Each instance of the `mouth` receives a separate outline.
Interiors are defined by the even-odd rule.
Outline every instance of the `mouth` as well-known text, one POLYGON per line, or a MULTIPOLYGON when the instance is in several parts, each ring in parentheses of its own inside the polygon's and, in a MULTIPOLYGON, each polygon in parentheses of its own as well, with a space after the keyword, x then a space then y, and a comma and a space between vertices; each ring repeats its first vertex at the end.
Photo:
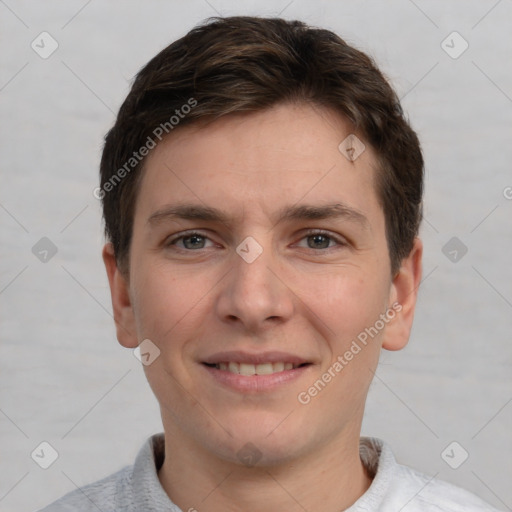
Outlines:
POLYGON ((224 361, 217 363, 204 363, 206 366, 231 373, 245 376, 266 375, 270 375, 287 371, 310 365, 312 363, 305 363, 295 364, 291 362, 280 361, 278 362, 267 362, 256 364, 236 362, 234 361, 224 361))
POLYGON ((235 351, 216 353, 202 361, 202 365, 207 371, 211 378, 217 383, 232 390, 245 393, 257 393, 275 390, 294 381, 309 372, 314 363, 294 355, 281 352, 254 353, 235 351))

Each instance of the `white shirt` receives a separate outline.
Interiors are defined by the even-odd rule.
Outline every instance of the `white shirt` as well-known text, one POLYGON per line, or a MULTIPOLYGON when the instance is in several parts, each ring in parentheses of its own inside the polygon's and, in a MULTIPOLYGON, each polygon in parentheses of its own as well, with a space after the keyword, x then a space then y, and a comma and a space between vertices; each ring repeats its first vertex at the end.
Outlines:
MULTIPOLYGON (((379 438, 361 437, 360 442, 360 454, 362 462, 374 478, 368 490, 350 507, 344 512, 499 512, 471 493, 454 485, 435 479, 406 466, 398 464, 389 446, 379 438)), ((72 492, 39 512, 69 512, 73 511, 88 512, 165 512, 184 512, 170 500, 160 483, 157 473, 164 459, 164 434, 158 434, 149 438, 140 450, 133 466, 128 466, 110 476, 72 492)), ((317 509, 321 511, 321 503, 317 509)))

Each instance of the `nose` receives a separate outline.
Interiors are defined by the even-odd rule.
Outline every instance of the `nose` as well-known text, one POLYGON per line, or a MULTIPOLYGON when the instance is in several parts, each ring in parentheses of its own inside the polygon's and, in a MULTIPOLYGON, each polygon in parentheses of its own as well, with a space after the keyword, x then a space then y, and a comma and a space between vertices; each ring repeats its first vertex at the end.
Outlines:
POLYGON ((287 282, 270 248, 266 248, 253 260, 255 247, 250 245, 239 246, 239 252, 234 252, 232 258, 232 268, 223 281, 221 291, 216 304, 216 311, 221 321, 232 324, 244 332, 254 334, 265 331, 273 326, 284 323, 292 317, 294 308, 294 295, 287 282))

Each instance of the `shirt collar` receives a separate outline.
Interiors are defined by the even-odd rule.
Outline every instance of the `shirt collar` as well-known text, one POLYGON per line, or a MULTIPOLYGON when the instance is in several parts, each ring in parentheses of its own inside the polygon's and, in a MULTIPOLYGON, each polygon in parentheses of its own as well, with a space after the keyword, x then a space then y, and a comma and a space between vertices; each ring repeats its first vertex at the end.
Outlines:
MULTIPOLYGON (((150 437, 141 449, 135 461, 132 478, 134 511, 157 512, 181 512, 179 508, 171 501, 161 485, 158 476, 158 471, 163 463, 165 443, 164 434, 160 433, 150 437)), ((370 437, 361 437, 359 450, 361 459, 368 473, 374 478, 369 488, 346 512, 360 512, 374 510, 378 510, 387 493, 393 473, 393 469, 397 464, 394 456, 389 446, 381 439, 370 437)))

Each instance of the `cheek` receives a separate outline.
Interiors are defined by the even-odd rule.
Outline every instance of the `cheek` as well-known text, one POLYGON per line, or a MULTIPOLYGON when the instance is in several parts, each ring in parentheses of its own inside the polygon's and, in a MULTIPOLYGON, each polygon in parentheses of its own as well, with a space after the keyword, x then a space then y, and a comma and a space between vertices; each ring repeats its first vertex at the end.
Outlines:
POLYGON ((309 276, 299 282, 299 286, 307 292, 305 303, 325 325, 323 331, 328 339, 333 340, 333 344, 341 344, 341 348, 366 328, 374 324, 384 310, 387 299, 385 286, 377 282, 375 276, 363 275, 362 272, 349 268, 332 271, 328 273, 309 276))
POLYGON ((133 281, 135 317, 139 339, 149 339, 159 347, 162 353, 172 354, 174 356, 166 359, 173 367, 173 371, 179 371, 178 367, 182 357, 177 357, 179 352, 182 356, 193 348, 194 341, 201 338, 205 324, 211 324, 211 313, 214 309, 212 302, 219 277, 215 272, 209 273, 205 272, 201 273, 193 272, 190 267, 178 268, 156 262, 145 262, 140 262, 133 281))
POLYGON ((183 282, 157 266, 149 266, 141 264, 139 269, 148 269, 144 272, 135 272, 134 279, 134 295, 133 302, 136 322, 139 335, 151 339, 155 338, 155 343, 167 333, 172 331, 181 319, 187 316, 193 307, 194 301, 194 293, 190 286, 186 286, 183 282))
POLYGON ((386 287, 377 283, 370 276, 354 278, 353 274, 348 275, 324 280, 316 279, 307 306, 317 314, 321 321, 316 320, 315 328, 322 333, 326 341, 323 346, 324 359, 315 380, 311 382, 311 387, 305 392, 310 396, 315 396, 316 407, 332 409, 333 402, 340 405, 338 413, 334 414, 331 420, 334 426, 344 418, 347 410, 355 410, 362 406, 379 360, 383 330, 371 330, 385 310, 386 298, 386 287))

